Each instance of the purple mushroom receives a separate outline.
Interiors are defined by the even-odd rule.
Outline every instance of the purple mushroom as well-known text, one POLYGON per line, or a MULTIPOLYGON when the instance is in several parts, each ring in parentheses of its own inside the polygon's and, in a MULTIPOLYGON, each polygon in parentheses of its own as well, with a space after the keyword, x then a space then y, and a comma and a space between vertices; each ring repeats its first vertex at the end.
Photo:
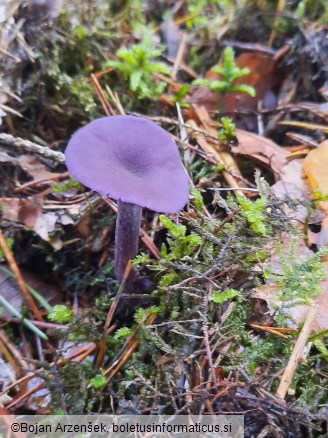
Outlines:
POLYGON ((121 283, 127 263, 137 255, 138 248, 139 232, 143 207, 159 212, 175 213, 181 210, 188 200, 188 179, 181 162, 177 148, 170 135, 163 129, 147 119, 133 116, 120 115, 96 119, 76 132, 69 142, 65 153, 66 163, 69 171, 78 181, 102 195, 112 197, 118 201, 118 209, 115 240, 115 272, 117 279, 121 283))

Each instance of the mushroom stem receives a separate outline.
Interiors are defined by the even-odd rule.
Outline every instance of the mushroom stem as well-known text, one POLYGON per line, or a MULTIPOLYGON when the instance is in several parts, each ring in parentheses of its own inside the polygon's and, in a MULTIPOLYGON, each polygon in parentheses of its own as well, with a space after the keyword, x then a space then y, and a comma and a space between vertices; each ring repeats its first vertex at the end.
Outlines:
POLYGON ((129 260, 134 259, 136 256, 138 251, 139 233, 141 223, 142 207, 136 204, 128 203, 118 200, 118 207, 115 237, 115 274, 119 282, 122 282, 123 277, 126 266, 129 260))

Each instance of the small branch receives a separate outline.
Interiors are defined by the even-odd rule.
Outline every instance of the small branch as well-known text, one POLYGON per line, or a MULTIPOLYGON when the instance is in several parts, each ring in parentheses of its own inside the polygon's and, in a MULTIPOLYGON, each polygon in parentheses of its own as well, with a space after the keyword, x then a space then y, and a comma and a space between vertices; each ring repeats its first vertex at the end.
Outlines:
POLYGON ((43 157, 48 158, 60 163, 64 163, 65 159, 64 154, 58 151, 54 151, 48 147, 43 146, 21 138, 12 136, 11 134, 0 133, 0 144, 4 144, 6 146, 12 146, 16 148, 20 148, 28 152, 34 153, 43 157))
POLYGON ((15 276, 20 290, 25 299, 26 303, 33 314, 36 320, 43 321, 41 314, 34 301, 24 281, 20 271, 16 262, 11 252, 8 247, 2 231, 0 229, 0 246, 9 265, 12 271, 15 276))
POLYGON ((119 301, 122 293, 124 291, 125 285, 131 270, 131 261, 129 260, 126 266, 121 284, 117 293, 109 309, 103 329, 102 337, 99 342, 98 348, 98 352, 96 360, 96 368, 102 367, 104 361, 107 344, 106 343, 106 335, 107 337, 109 327, 111 323, 119 301))
POLYGON ((209 298, 211 287, 208 291, 207 289, 204 295, 203 302, 204 310, 204 314, 201 314, 203 321, 202 327, 203 331, 203 340, 206 352, 209 368, 211 378, 213 385, 216 385, 216 375, 213 360, 212 352, 210 344, 209 328, 208 315, 208 308, 209 298))
POLYGON ((319 307, 318 303, 314 303, 309 312, 307 318, 301 331, 287 365, 284 372, 276 394, 277 397, 284 399, 289 388, 292 382, 292 380, 305 346, 306 345, 316 319, 319 307))
POLYGON ((93 74, 91 74, 90 79, 90 81, 96 92, 106 115, 107 116, 115 115, 115 113, 112 107, 106 98, 99 82, 97 77, 93 74))
POLYGON ((172 71, 171 76, 173 80, 176 80, 177 74, 183 59, 186 47, 187 41, 186 35, 187 34, 183 33, 181 41, 179 45, 178 51, 175 59, 172 71))

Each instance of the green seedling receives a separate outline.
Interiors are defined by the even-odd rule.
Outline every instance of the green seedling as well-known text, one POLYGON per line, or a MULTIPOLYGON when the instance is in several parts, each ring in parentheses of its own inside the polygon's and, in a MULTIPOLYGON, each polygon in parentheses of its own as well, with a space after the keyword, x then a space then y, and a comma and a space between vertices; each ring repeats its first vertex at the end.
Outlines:
POLYGON ((222 292, 216 291, 214 291, 212 292, 209 298, 212 301, 217 304, 222 304, 231 299, 239 295, 239 291, 232 289, 228 289, 222 292))
MULTIPOLYGON (((254 98, 256 94, 255 89, 251 86, 244 84, 235 84, 236 80, 248 75, 250 73, 250 69, 245 67, 240 69, 235 62, 235 56, 233 48, 229 47, 226 47, 223 55, 223 65, 217 66, 213 68, 213 72, 218 73, 222 79, 213 80, 202 78, 197 79, 193 83, 193 85, 199 85, 208 87, 212 91, 221 95, 222 98, 225 94, 241 92, 245 93, 254 98)), ((219 106, 221 107, 222 103, 222 99, 220 99, 219 106)))
POLYGON ((236 127, 233 121, 228 117, 222 117, 221 119, 222 127, 219 131, 218 134, 218 138, 221 142, 226 143, 235 143, 236 141, 237 132, 236 131, 236 127))
POLYGON ((95 389, 99 389, 106 385, 106 377, 100 374, 98 374, 90 380, 90 386, 91 386, 95 389))
POLYGON ((161 55, 163 51, 161 47, 153 48, 153 37, 151 32, 147 31, 144 35, 140 43, 132 45, 128 48, 120 48, 116 53, 118 60, 110 60, 105 64, 105 68, 112 67, 122 74, 123 78, 129 82, 130 89, 136 96, 140 100, 151 97, 155 98, 161 95, 167 84, 162 81, 158 81, 154 74, 159 73, 169 76, 169 70, 165 64, 156 60, 161 55))
POLYGON ((171 95, 169 96, 173 103, 179 103, 181 108, 189 108, 190 106, 188 103, 184 102, 184 99, 188 93, 190 89, 190 85, 186 83, 184 83, 174 95, 171 95))

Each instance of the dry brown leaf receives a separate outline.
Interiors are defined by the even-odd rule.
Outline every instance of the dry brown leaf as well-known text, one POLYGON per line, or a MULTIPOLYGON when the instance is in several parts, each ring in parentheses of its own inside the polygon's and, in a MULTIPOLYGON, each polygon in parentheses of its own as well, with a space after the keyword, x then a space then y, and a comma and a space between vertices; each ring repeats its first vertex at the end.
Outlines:
POLYGON ((61 211, 43 213, 43 204, 44 202, 42 198, 35 196, 37 197, 30 197, 25 199, 15 198, 0 198, 1 215, 3 220, 6 220, 19 223, 33 229, 43 240, 50 242, 55 249, 60 249, 62 246, 62 241, 50 239, 49 233, 53 232, 57 223, 62 223, 63 225, 75 223, 67 214, 66 214, 61 211))
MULTIPOLYGON (((260 299, 266 302, 271 314, 274 314, 281 305, 280 291, 277 286, 272 284, 273 285, 264 285, 255 289, 252 293, 252 297, 260 299)), ((328 278, 327 278, 321 282, 322 292, 318 298, 319 309, 316 320, 315 328, 315 332, 320 332, 328 329, 328 278)), ((284 308, 284 312, 290 317, 289 325, 294 328, 296 328, 306 319, 310 306, 300 305, 296 305, 284 308)), ((327 275, 328 277, 328 270, 327 275)))
POLYGON ((41 198, 34 197, 30 197, 25 199, 17 198, 0 198, 1 214, 3 219, 10 221, 16 222, 32 228, 35 224, 39 215, 42 214, 42 208, 43 202, 41 198))
POLYGON ((272 187, 276 194, 282 197, 287 195, 299 199, 307 197, 309 191, 304 181, 302 170, 302 164, 301 160, 296 160, 288 161, 287 158, 291 155, 288 151, 275 143, 271 140, 253 133, 241 130, 237 130, 238 145, 231 148, 232 152, 238 155, 252 159, 273 172, 277 183, 272 187))
POLYGON ((41 163, 39 158, 34 155, 22 155, 17 158, 17 161, 24 171, 32 177, 34 181, 42 181, 52 179, 54 178, 55 174, 48 171, 45 166, 41 163))
POLYGON ((237 132, 238 145, 231 148, 231 152, 244 157, 251 158, 263 166, 273 171, 277 180, 281 178, 282 170, 287 163, 286 160, 289 155, 289 152, 285 150, 271 140, 253 133, 238 129, 237 132))
MULTIPOLYGON (((252 297, 263 300, 266 302, 270 312, 273 315, 282 307, 281 290, 275 281, 269 277, 265 284, 253 290, 252 297)), ((316 333, 324 330, 328 330, 328 266, 326 269, 326 277, 320 284, 322 291, 317 300, 319 304, 319 308, 314 329, 316 333)), ((285 302, 284 305, 283 310, 290 318, 288 325, 293 328, 297 328, 305 320, 310 306, 300 305, 291 305, 289 308, 285 302)), ((267 263, 269 271, 274 275, 283 275, 280 259, 275 251, 267 263)), ((313 252, 306 246, 303 239, 299 239, 296 243, 297 247, 293 249, 297 257, 302 257, 306 259, 312 256, 313 252)), ((288 257, 291 243, 286 235, 282 234, 281 237, 284 255, 288 257)))
MULTIPOLYGON (((328 139, 320 144, 318 148, 311 150, 303 161, 303 169, 312 190, 319 192, 323 196, 327 196, 328 194, 328 139)), ((322 247, 328 245, 328 201, 317 201, 318 207, 324 212, 325 216, 321 224, 321 229, 317 237, 317 246, 322 247)))
MULTIPOLYGON (((328 196, 328 139, 320 144, 318 148, 311 150, 306 157, 303 162, 303 169, 312 190, 319 192, 324 196, 328 196)), ((319 207, 328 215, 328 202, 318 201, 319 207)))

